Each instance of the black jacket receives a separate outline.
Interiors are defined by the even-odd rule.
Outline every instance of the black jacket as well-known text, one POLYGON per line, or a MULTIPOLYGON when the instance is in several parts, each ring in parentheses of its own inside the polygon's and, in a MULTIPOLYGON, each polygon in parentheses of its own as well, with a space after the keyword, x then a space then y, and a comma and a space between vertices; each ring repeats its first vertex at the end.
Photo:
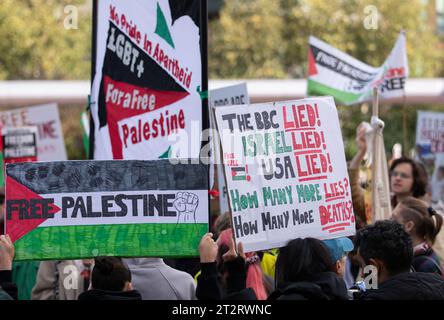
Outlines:
POLYGON ((198 300, 257 300, 255 293, 251 288, 246 288, 246 269, 245 260, 239 257, 234 260, 224 263, 227 272, 226 287, 223 286, 221 276, 218 272, 216 262, 210 263, 201 263, 201 273, 197 279, 196 296, 198 300))
POLYGON ((122 292, 124 291, 110 291, 93 289, 84 292, 79 295, 78 300, 87 300, 91 301, 104 300, 142 300, 141 294, 136 290, 128 291, 122 292))
POLYGON ((444 280, 439 275, 431 273, 413 272, 406 272, 394 276, 380 284, 378 284, 378 289, 371 289, 361 293, 358 298, 361 300, 444 300, 444 280))
POLYGON ((319 274, 314 278, 310 280, 290 283, 279 285, 279 288, 271 294, 268 300, 347 300, 348 296, 346 287, 344 281, 338 277, 334 272, 324 272, 319 274))
POLYGON ((5 271, 0 271, 0 288, 12 298, 12 299, 17 300, 18 294, 18 292, 16 284, 12 282, 12 271, 8 270, 3 270, 5 271))

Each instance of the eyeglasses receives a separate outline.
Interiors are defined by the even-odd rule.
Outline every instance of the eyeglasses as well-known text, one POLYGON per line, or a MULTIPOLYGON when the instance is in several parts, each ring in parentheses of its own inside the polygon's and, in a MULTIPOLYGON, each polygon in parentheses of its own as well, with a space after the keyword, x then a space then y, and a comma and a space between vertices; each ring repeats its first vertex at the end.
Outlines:
POLYGON ((391 177, 396 177, 398 176, 403 179, 411 179, 412 177, 412 176, 407 174, 403 172, 392 171, 390 174, 391 177))

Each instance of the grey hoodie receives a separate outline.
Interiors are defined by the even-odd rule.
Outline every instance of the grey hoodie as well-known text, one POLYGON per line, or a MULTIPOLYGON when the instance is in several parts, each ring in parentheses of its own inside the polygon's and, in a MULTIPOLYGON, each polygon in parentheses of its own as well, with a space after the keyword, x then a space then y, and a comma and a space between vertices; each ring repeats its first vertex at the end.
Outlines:
POLYGON ((140 292, 143 300, 195 300, 195 284, 193 279, 188 273, 177 270, 165 264, 162 258, 133 258, 131 259, 124 259, 130 269, 132 277, 132 284, 135 290, 140 292))

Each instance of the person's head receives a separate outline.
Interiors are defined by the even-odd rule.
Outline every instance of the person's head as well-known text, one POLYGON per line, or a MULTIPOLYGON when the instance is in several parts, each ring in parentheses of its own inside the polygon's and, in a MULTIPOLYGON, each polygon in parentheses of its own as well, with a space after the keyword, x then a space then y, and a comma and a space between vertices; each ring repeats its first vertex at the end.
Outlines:
POLYGON ((278 286, 290 282, 309 281, 313 279, 319 274, 325 272, 335 272, 329 251, 322 241, 312 238, 308 238, 302 239, 298 238, 288 242, 286 246, 281 248, 276 263, 276 282, 278 286))
POLYGON ((378 283, 382 283, 389 278, 394 275, 409 271, 413 258, 413 250, 411 238, 402 225, 392 220, 383 220, 367 226, 357 232, 355 239, 355 243, 362 268, 368 265, 372 265, 378 270, 378 283))
POLYGON ((354 248, 353 243, 349 238, 344 237, 340 238, 325 240, 323 241, 329 250, 331 258, 331 262, 334 267, 336 273, 342 278, 343 278, 345 271, 346 257, 349 252, 353 251, 354 248))
POLYGON ((218 216, 214 223, 214 234, 216 238, 218 237, 221 232, 229 228, 231 228, 231 213, 228 211, 218 216))
POLYGON ((114 257, 100 257, 95 259, 94 267, 93 268, 91 278, 91 283, 92 289, 111 291, 128 291, 132 290, 131 279, 131 273, 128 267, 120 258, 114 257))
POLYGON ((443 218, 431 208, 423 201, 413 197, 407 197, 398 204, 393 211, 392 218, 403 226, 412 238, 411 240, 426 241, 431 247, 435 241, 437 235, 441 229, 443 222, 443 218))
POLYGON ((425 195, 428 181, 427 174, 423 168, 418 163, 411 159, 406 157, 402 157, 393 161, 390 167, 390 182, 391 190, 396 197, 407 197, 405 196, 421 197, 425 195))
MULTIPOLYGON (((263 280, 263 273, 260 264, 260 258, 255 252, 246 253, 246 265, 247 271, 246 288, 252 288, 257 296, 258 300, 265 300, 267 296, 263 280)), ((229 244, 233 236, 233 232, 231 227, 222 231, 219 236, 217 242, 219 249, 217 262, 218 260, 219 269, 222 274, 226 273, 222 262, 223 261, 222 257, 229 249, 229 244)))

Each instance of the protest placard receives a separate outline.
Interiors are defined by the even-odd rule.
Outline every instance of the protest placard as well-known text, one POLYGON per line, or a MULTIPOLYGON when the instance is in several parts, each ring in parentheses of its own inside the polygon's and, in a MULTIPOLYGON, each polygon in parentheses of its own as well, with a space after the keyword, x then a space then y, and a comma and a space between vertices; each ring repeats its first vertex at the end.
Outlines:
POLYGON ((440 201, 444 203, 444 113, 440 112, 422 111, 418 111, 416 135, 416 149, 419 160, 424 164, 429 173, 432 195, 432 201, 436 203, 440 201))
POLYGON ((72 259, 100 256, 132 256, 183 257, 198 255, 197 247, 202 236, 208 229, 208 193, 207 166, 202 164, 180 164, 172 165, 168 160, 146 161, 76 161, 21 163, 7 165, 5 211, 6 233, 10 235, 15 247, 15 260, 72 259))
POLYGON ((168 157, 174 143, 173 135, 187 136, 188 140, 197 143, 198 147, 185 150, 176 150, 174 157, 199 158, 200 140, 191 138, 192 123, 197 127, 197 135, 201 132, 203 124, 202 112, 206 107, 206 99, 201 99, 200 91, 207 91, 206 58, 206 38, 201 36, 206 33, 206 19, 201 19, 202 5, 201 0, 181 1, 170 1, 166 0, 152 1, 135 0, 129 1, 103 0, 97 1, 96 22, 94 32, 95 57, 93 62, 94 78, 91 95, 92 101, 91 110, 94 123, 94 133, 91 138, 94 159, 155 159, 168 157))
MULTIPOLYGON (((250 103, 246 82, 234 85, 210 90, 209 97, 209 104, 211 108, 221 107, 229 105, 244 105, 250 103)), ((223 169, 222 159, 220 153, 220 140, 215 131, 215 134, 212 140, 212 157, 211 157, 213 164, 210 169, 210 187, 213 186, 212 180, 217 171, 217 178, 219 194, 219 209, 221 214, 229 211, 227 188, 226 187, 223 169)), ((216 130, 216 126, 213 111, 210 114, 210 128, 216 130)))
POLYGON ((37 126, 25 126, 23 127, 4 127, 1 129, 2 145, 3 160, 5 165, 9 163, 26 162, 37 161, 37 126))
POLYGON ((223 158, 232 215, 232 223, 236 240, 243 243, 247 252, 284 246, 290 239, 301 237, 311 237, 326 239, 352 235, 355 231, 355 223, 344 150, 337 111, 333 99, 328 97, 242 106, 215 108, 215 114, 223 152, 223 158))
MULTIPOLYGON (((57 104, 45 104, 16 109, 0 112, 0 127, 12 127, 37 126, 37 160, 40 161, 63 160, 67 160, 67 156, 59 113, 57 104)), ((4 186, 4 181, 3 170, 0 173, 0 185, 4 186)))

